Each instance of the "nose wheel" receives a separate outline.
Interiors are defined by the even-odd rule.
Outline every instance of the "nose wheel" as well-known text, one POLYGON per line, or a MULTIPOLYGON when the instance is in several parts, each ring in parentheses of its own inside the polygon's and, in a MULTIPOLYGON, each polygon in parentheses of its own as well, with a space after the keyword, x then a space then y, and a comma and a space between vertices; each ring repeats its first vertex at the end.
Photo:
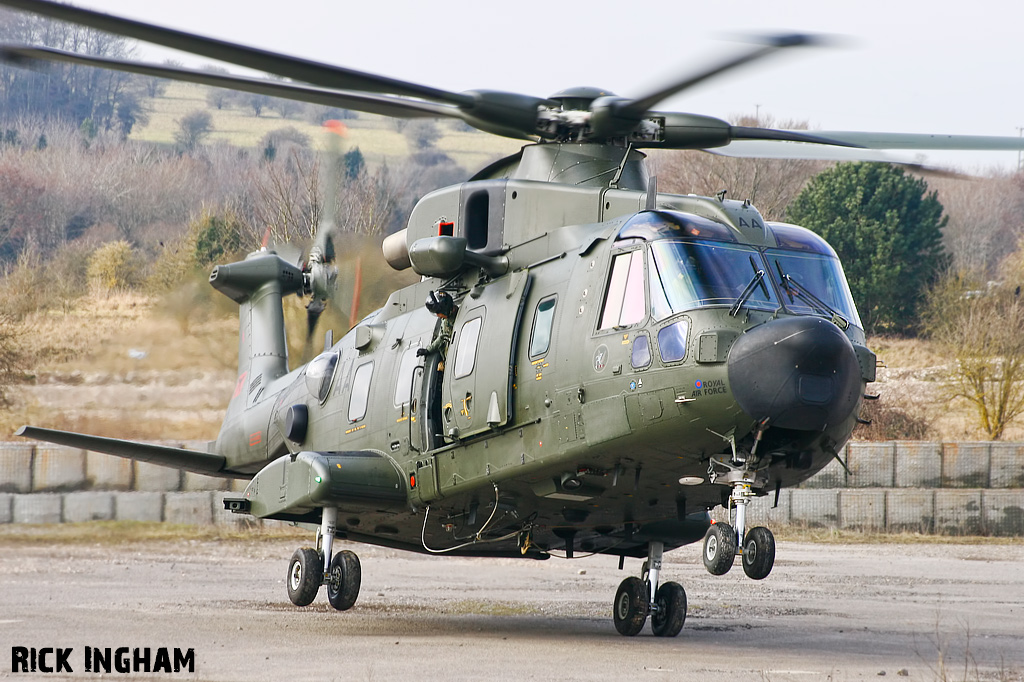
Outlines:
POLYGON ((717 523, 710 526, 705 535, 703 547, 703 562, 706 569, 713 575, 724 575, 732 568, 737 551, 736 544, 736 531, 732 526, 726 523, 717 523))
POLYGON ((328 601, 335 609, 343 611, 352 608, 358 597, 361 584, 361 566, 356 554, 346 549, 332 556, 333 541, 336 528, 337 508, 324 508, 321 526, 318 536, 318 548, 300 548, 295 551, 289 562, 286 584, 289 599, 297 606, 307 606, 315 600, 321 585, 326 584, 328 601))
MULTIPOLYGON (((731 569, 736 555, 742 556, 742 563, 745 574, 753 580, 765 579, 773 569, 775 557, 775 540, 771 531, 763 526, 746 529, 746 515, 748 504, 755 496, 753 488, 759 472, 745 467, 742 462, 738 464, 713 459, 709 468, 712 482, 731 484, 733 489, 730 498, 730 508, 735 510, 734 516, 735 526, 725 523, 714 523, 706 532, 703 544, 703 562, 708 572, 714 575, 723 575, 731 569), (716 469, 715 465, 724 470, 724 474, 716 469)), ((766 480, 762 479, 759 484, 762 488, 766 480)))
POLYGON ((660 637, 674 637, 679 634, 685 621, 687 609, 687 599, 683 587, 675 582, 668 582, 659 586, 658 582, 661 569, 664 546, 662 542, 650 542, 648 560, 644 563, 641 577, 630 576, 621 582, 616 593, 613 605, 613 618, 616 630, 624 636, 634 636, 640 633, 650 615, 653 634, 660 637))

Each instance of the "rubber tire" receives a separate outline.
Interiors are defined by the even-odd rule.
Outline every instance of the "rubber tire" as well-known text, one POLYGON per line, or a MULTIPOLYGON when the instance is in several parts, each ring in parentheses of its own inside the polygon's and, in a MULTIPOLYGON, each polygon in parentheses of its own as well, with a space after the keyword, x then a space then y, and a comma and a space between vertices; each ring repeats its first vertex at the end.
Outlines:
POLYGON ((613 617, 616 629, 622 636, 635 636, 642 630, 649 614, 649 588, 646 582, 637 577, 629 577, 622 581, 618 587, 613 605, 613 617))
POLYGON ((775 540, 771 531, 764 527, 756 527, 749 530, 746 534, 744 541, 742 561, 744 571, 749 578, 756 580, 761 580, 767 577, 773 569, 775 554, 775 540))
POLYGON ((286 579, 286 583, 289 599, 297 606, 307 606, 313 602, 319 590, 322 580, 322 559, 319 553, 311 548, 300 548, 295 551, 290 559, 286 579))
POLYGON ((735 539, 735 531, 731 525, 726 523, 715 523, 710 526, 705 535, 703 546, 702 556, 705 568, 713 575, 723 575, 729 572, 733 565, 736 552, 735 539))
POLYGON ((348 610, 356 603, 361 585, 361 568, 359 560, 356 554, 347 550, 336 553, 332 559, 327 584, 327 592, 328 600, 332 607, 340 611, 348 610))
POLYGON ((674 637, 678 635, 684 624, 687 611, 687 599, 683 586, 675 582, 668 582, 661 585, 656 591, 655 600, 658 609, 652 612, 651 619, 653 634, 659 637, 674 637))

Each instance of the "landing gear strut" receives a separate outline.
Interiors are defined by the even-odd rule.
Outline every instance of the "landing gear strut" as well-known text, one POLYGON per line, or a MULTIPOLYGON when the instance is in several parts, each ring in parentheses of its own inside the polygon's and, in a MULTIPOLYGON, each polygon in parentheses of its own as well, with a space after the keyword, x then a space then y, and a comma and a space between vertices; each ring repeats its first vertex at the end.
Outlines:
POLYGON ((301 548, 295 551, 290 561, 286 580, 289 598, 296 606, 306 606, 313 602, 322 584, 326 584, 329 603, 337 610, 348 610, 356 603, 361 583, 361 569, 359 560, 355 553, 345 549, 332 557, 333 542, 337 521, 337 508, 324 508, 318 536, 317 548, 301 548))
POLYGON ((712 481, 733 485, 730 497, 730 507, 735 509, 735 527, 727 523, 714 523, 706 532, 703 545, 703 561, 706 568, 712 575, 722 575, 730 571, 735 555, 741 555, 744 572, 752 579, 761 580, 768 576, 773 568, 775 555, 775 540, 771 531, 764 527, 756 527, 746 530, 746 518, 747 506, 754 495, 753 488, 757 473, 743 466, 736 466, 722 461, 712 460, 712 481), (726 469, 724 474, 714 471, 714 464, 726 469))
POLYGON ((642 630, 649 614, 651 617, 653 634, 660 637, 672 637, 677 636, 684 624, 687 608, 685 591, 680 584, 673 582, 658 585, 662 562, 664 543, 653 540, 649 545, 648 559, 643 566, 641 578, 634 576, 624 579, 617 590, 613 606, 613 617, 616 629, 623 636, 635 636, 642 630))

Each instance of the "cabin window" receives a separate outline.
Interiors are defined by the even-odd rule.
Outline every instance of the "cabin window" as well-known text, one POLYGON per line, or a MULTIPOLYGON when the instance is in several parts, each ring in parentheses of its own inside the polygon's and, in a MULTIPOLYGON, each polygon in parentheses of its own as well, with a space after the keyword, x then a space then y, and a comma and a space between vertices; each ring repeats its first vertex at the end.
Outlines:
POLYGON ((350 422, 354 422, 363 419, 367 410, 373 366, 373 360, 357 367, 354 375, 348 415, 350 422))
POLYGON ((489 191, 483 190, 470 195, 466 203, 466 233, 467 245, 470 250, 482 249, 487 246, 489 231, 489 191))
POLYGON ((646 311, 645 302, 643 264, 643 250, 635 250, 614 256, 612 263, 612 270, 600 323, 599 330, 632 325, 642 321, 646 311))
POLYGON ((658 343, 662 361, 668 363, 683 360, 686 354, 688 335, 688 321, 684 319, 664 327, 658 331, 658 343))
POLYGON ((482 324, 482 317, 477 317, 470 320, 463 325, 458 341, 455 359, 454 376, 457 379, 465 377, 472 373, 475 366, 475 360, 477 352, 478 339, 482 324))
POLYGON ((546 354, 549 349, 556 301, 556 297, 552 296, 541 301, 538 305, 534 321, 530 344, 530 359, 536 358, 546 354))
POLYGON ((415 370, 418 364, 417 347, 412 347, 407 350, 401 358, 395 390, 394 403, 394 407, 399 407, 410 402, 412 397, 412 383, 415 370))
POLYGON ((305 374, 305 381, 308 391, 318 402, 323 403, 329 395, 339 357, 337 353, 330 352, 319 355, 308 364, 305 374))
POLYGON ((645 368, 650 364, 652 359, 650 341, 649 337, 645 334, 640 334, 633 339, 631 358, 631 366, 635 369, 645 368))

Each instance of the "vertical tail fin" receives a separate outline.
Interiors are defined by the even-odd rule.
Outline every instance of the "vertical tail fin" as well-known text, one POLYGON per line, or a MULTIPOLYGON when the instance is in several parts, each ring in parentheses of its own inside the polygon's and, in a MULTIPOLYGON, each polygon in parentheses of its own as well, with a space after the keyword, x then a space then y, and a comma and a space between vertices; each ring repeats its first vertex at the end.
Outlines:
POLYGON ((288 361, 282 303, 283 296, 303 292, 303 277, 300 269, 271 252, 261 251, 250 255, 243 261, 215 267, 210 276, 211 285, 239 304, 239 347, 238 378, 225 420, 225 425, 236 415, 259 399, 262 387, 288 372, 288 361))

